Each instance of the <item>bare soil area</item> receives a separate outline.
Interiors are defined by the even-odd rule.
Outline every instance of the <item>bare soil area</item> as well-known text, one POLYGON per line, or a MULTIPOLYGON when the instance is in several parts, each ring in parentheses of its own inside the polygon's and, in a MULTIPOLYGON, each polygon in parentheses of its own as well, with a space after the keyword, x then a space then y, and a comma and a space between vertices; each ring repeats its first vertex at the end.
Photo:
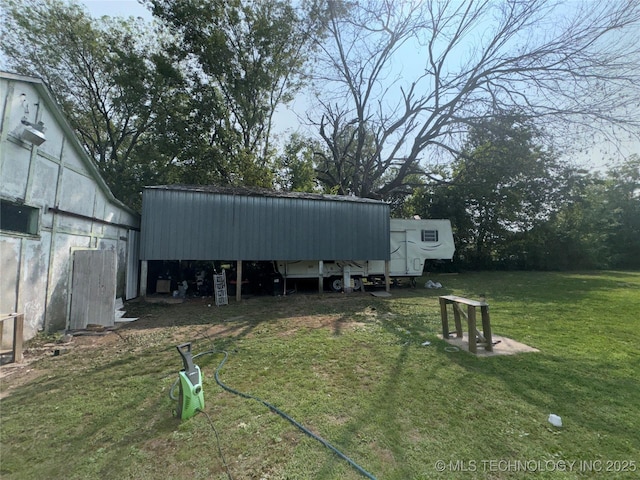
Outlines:
MULTIPOLYGON (((238 303, 232 301, 229 305, 218 307, 213 304, 213 298, 189 298, 177 303, 169 297, 166 302, 156 300, 152 302, 137 300, 125 304, 126 318, 139 317, 134 322, 116 323, 115 327, 102 331, 84 330, 37 337, 25 343, 23 362, 19 363, 10 363, 0 366, 0 399, 4 398, 13 390, 41 376, 47 376, 49 362, 73 352, 85 351, 94 355, 116 355, 122 351, 132 352, 141 351, 155 345, 177 344, 189 339, 203 338, 212 339, 228 337, 252 337, 256 328, 264 328, 265 323, 281 337, 292 335, 301 328, 310 329, 327 329, 336 332, 357 327, 361 323, 339 311, 348 304, 352 306, 370 298, 367 294, 356 294, 348 296, 337 294, 317 295, 294 295, 288 298, 258 297, 238 303), (323 313, 309 315, 309 304, 323 313)), ((375 315, 375 309, 366 306, 359 314, 364 319, 375 315)))

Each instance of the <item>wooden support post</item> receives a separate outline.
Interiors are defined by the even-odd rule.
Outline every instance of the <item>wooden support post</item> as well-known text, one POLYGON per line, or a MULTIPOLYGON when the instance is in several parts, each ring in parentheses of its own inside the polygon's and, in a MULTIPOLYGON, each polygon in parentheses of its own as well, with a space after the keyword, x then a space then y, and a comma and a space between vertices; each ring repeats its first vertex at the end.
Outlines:
POLYGON ((492 332, 491 333, 490 319, 489 315, 488 306, 481 306, 481 312, 483 333, 485 338, 486 342, 485 350, 489 351, 493 351, 492 332))
POLYGON ((4 326, 4 322, 13 319, 13 334, 11 354, 12 362, 20 363, 23 359, 23 341, 24 319, 24 314, 12 313, 10 314, 0 316, 0 350, 2 343, 2 330, 4 326))
POLYGON ((235 263, 237 263, 236 274, 236 301, 240 302, 241 301, 242 279, 242 262, 243 261, 239 260, 235 263))
POLYGON ((13 341, 13 361, 18 363, 22 362, 23 358, 23 336, 24 318, 24 314, 17 314, 14 318, 13 341))
POLYGON ((390 286, 391 282, 390 275, 390 260, 385 260, 385 290, 386 292, 390 292, 390 286))
POLYGON ((460 307, 457 303, 453 303, 454 318, 455 320, 456 334, 457 338, 462 338, 463 336, 462 324, 461 320, 461 316, 464 315, 460 308, 460 307))
POLYGON ((476 322, 476 313, 475 306, 468 305, 467 310, 468 329, 469 351, 475 354, 477 353, 477 345, 476 322))
POLYGON ((346 265, 343 269, 343 292, 346 293, 351 293, 352 291, 351 282, 350 267, 346 265))
POLYGON ((440 300, 440 305, 442 325, 443 336, 444 340, 449 338, 449 328, 448 321, 447 306, 447 302, 445 298, 440 297, 439 302, 440 300))

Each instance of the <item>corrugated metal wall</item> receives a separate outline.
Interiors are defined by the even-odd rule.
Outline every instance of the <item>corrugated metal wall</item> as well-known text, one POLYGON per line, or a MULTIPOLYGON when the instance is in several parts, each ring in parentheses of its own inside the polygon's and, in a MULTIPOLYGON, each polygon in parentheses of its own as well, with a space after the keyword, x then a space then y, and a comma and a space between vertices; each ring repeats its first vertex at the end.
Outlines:
POLYGON ((302 194, 231 194, 212 187, 149 187, 144 190, 141 233, 141 260, 389 260, 389 206, 383 202, 347 197, 325 196, 302 194))

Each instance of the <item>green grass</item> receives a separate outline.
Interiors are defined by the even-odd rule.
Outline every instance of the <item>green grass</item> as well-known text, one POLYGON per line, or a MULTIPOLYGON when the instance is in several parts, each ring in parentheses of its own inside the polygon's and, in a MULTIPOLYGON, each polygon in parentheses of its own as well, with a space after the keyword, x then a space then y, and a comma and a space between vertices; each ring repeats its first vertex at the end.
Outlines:
MULTIPOLYGON (((255 298, 216 309, 197 299, 181 305, 128 304, 129 313, 141 316, 139 321, 120 329, 117 339, 91 348, 76 348, 58 357, 48 356, 29 366, 33 379, 18 385, 20 372, 2 383, 0 472, 2 479, 227 479, 211 425, 202 414, 182 423, 171 416, 175 405, 167 394, 182 364, 174 345, 192 340, 195 353, 214 348, 230 352, 220 377, 230 387, 259 397, 281 409, 332 444, 380 480, 435 478, 526 478, 536 467, 535 478, 636 478, 640 469, 640 272, 569 273, 493 272, 428 277, 445 285, 439 290, 415 289, 396 289, 390 299, 363 294, 294 295, 286 298, 255 298), (447 352, 441 339, 437 296, 450 293, 475 298, 484 293, 490 305, 493 332, 538 348, 541 352, 479 359, 465 352, 447 352), (557 429, 546 421, 550 412, 562 416, 564 427, 557 429), (442 473, 435 465, 445 461, 442 473)), ((202 356, 195 361, 203 369, 206 408, 218 432, 224 456, 234 479, 356 479, 364 477, 330 451, 257 402, 224 392, 212 379, 222 354, 202 356)))

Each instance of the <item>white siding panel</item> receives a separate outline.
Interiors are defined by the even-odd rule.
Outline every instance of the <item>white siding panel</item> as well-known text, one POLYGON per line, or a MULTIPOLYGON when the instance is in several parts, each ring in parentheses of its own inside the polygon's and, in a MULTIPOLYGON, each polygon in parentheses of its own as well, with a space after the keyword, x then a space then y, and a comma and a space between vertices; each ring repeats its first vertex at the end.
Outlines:
POLYGON ((63 174, 59 208, 68 211, 87 216, 93 216, 94 201, 96 190, 95 183, 89 178, 67 169, 66 169, 63 174))
POLYGON ((39 239, 25 239, 21 264, 20 287, 20 301, 25 318, 24 332, 27 339, 33 337, 44 324, 44 316, 46 301, 47 275, 49 260, 50 233, 42 231, 39 239))
POLYGON ((24 199, 26 194, 26 190, 29 168, 29 158, 30 152, 26 149, 11 142, 5 142, 2 146, 3 150, 4 148, 2 169, 0 173, 2 184, 2 192, 3 196, 15 199, 24 199))
POLYGON ((59 167, 57 164, 43 157, 38 156, 35 160, 35 165, 33 177, 29 194, 29 200, 32 205, 53 207, 55 204, 56 183, 58 175, 59 167))

